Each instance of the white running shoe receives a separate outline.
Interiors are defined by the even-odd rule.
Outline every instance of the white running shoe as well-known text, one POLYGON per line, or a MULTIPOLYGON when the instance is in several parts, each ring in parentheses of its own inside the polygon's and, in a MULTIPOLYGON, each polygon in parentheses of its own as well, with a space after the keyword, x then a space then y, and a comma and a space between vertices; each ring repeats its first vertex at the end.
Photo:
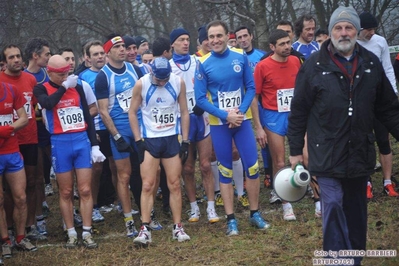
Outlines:
POLYGON ((191 217, 187 220, 192 223, 193 222, 197 222, 199 221, 200 213, 199 207, 198 207, 193 211, 195 212, 191 212, 190 216, 191 217))
POLYGON ((138 235, 133 241, 133 243, 140 245, 147 245, 151 243, 152 242, 151 233, 145 226, 141 226, 141 229, 138 235))
POLYGON ((294 215, 293 209, 294 208, 290 207, 285 209, 283 207, 283 214, 284 220, 288 221, 292 221, 296 220, 295 213, 294 215))
POLYGON ((220 219, 217 214, 215 210, 216 209, 207 208, 207 212, 208 220, 210 223, 215 223, 220 221, 220 219))
POLYGON ((190 240, 190 237, 185 233, 183 228, 181 224, 177 224, 179 225, 172 231, 172 235, 174 240, 178 240, 178 242, 182 242, 190 240))

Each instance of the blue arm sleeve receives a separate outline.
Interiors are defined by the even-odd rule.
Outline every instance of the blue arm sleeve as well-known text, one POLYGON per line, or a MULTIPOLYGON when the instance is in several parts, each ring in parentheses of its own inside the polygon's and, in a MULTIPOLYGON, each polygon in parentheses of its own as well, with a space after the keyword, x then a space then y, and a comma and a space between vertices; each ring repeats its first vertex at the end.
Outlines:
POLYGON ((252 101, 255 96, 255 89, 253 75, 252 71, 249 64, 248 58, 245 54, 244 57, 244 68, 243 75, 245 90, 245 94, 243 95, 243 99, 242 103, 239 108, 240 112, 245 113, 246 113, 251 104, 252 101))
POLYGON ((198 64, 195 76, 194 86, 195 90, 196 104, 205 111, 212 115, 213 115, 222 119, 226 119, 228 114, 225 110, 221 110, 208 101, 207 97, 208 85, 208 80, 202 64, 199 61, 198 64))
POLYGON ((104 99, 109 97, 108 81, 106 76, 104 72, 100 71, 97 76, 95 82, 95 94, 97 99, 104 99))

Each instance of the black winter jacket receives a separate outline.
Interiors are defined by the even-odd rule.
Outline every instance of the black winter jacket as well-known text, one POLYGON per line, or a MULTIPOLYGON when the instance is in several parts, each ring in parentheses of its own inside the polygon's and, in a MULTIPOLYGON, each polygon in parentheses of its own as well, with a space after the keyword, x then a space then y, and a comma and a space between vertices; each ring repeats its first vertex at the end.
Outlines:
POLYGON ((358 62, 354 77, 352 100, 353 109, 352 116, 348 116, 350 80, 331 59, 328 48, 330 41, 326 41, 319 52, 313 53, 301 68, 297 76, 294 94, 291 105, 288 128, 288 136, 290 148, 290 154, 293 156, 302 154, 305 132, 307 132, 309 158, 308 169, 312 175, 319 176, 342 178, 351 178, 368 176, 374 172, 375 156, 373 125, 374 116, 388 129, 395 138, 399 140, 399 103, 397 98, 378 58, 373 54, 357 44, 358 62))

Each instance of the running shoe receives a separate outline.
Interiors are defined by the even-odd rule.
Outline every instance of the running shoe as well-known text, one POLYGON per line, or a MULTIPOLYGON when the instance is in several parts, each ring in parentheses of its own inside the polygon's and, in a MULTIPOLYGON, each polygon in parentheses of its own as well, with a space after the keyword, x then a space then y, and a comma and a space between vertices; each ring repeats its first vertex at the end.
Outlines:
POLYGON ((251 204, 249 204, 249 200, 247 194, 243 194, 242 196, 238 198, 238 200, 241 204, 243 207, 247 207, 251 204))
POLYGON ((4 244, 3 242, 2 249, 2 256, 5 258, 11 258, 12 256, 12 249, 11 244, 10 244, 6 242, 4 244))
POLYGON ((45 235, 46 236, 48 234, 47 231, 46 221, 44 220, 41 222, 37 222, 37 230, 41 235, 45 235))
POLYGON ((252 218, 250 218, 250 224, 254 226, 261 230, 264 230, 270 227, 270 224, 262 218, 259 212, 260 211, 256 212, 255 212, 252 218))
POLYGON ((148 227, 152 230, 162 230, 163 228, 162 226, 159 222, 155 217, 152 217, 148 227))
POLYGON ((192 211, 188 220, 190 223, 197 222, 199 221, 200 213, 199 207, 196 207, 193 213, 192 211))
POLYGON ((26 238, 28 238, 30 240, 47 240, 47 237, 44 235, 40 234, 40 233, 37 229, 35 225, 32 225, 30 230, 29 233, 26 234, 26 238))
POLYGON ((275 191, 276 190, 272 190, 270 193, 270 197, 269 200, 270 204, 276 203, 280 203, 282 202, 280 198, 277 195, 275 191))
POLYGON ((92 216, 92 220, 94 223, 103 222, 105 219, 104 218, 101 214, 99 210, 100 209, 94 208, 93 207, 92 216))
POLYGON ((134 221, 129 219, 130 220, 126 220, 126 219, 125 217, 126 234, 126 236, 130 238, 130 237, 137 236, 138 234, 138 232, 136 228, 135 229, 134 221))
POLYGON ((217 193, 215 196, 215 202, 216 206, 224 206, 223 200, 221 194, 222 193, 217 193))
POLYGON ((227 230, 226 234, 227 236, 231 236, 238 235, 238 230, 237 221, 236 219, 232 219, 227 222, 227 230))
MULTIPOLYGON (((123 212, 123 210, 120 202, 116 207, 116 209, 121 215, 123 212)), ((132 209, 131 210, 132 215, 140 214, 139 213, 139 211, 132 209)))
POLYGON ((27 237, 25 237, 18 243, 16 243, 16 248, 20 250, 27 251, 37 251, 37 247, 33 245, 27 237))
POLYGON ((292 221, 296 220, 295 213, 294 215, 293 209, 294 208, 290 207, 285 209, 283 207, 283 216, 284 220, 288 221, 292 221))
POLYGON ((68 236, 67 241, 64 246, 64 247, 69 249, 70 248, 76 248, 78 245, 78 240, 77 236, 73 236, 72 234, 72 236, 68 236))
POLYGON ((190 237, 185 233, 183 228, 181 224, 179 223, 176 228, 172 231, 173 240, 178 240, 178 242, 182 242, 190 240, 190 237))
POLYGON ((138 235, 133 241, 134 244, 141 245, 147 245, 151 243, 152 242, 151 233, 145 226, 141 226, 140 231, 138 235))
POLYGON ((52 196, 54 193, 53 188, 51 183, 47 184, 45 186, 45 194, 46 198, 48 196, 52 196))
POLYGON ((207 208, 207 212, 208 220, 210 223, 215 223, 220 221, 220 219, 217 214, 215 210, 216 209, 207 208))
POLYGON ((92 235, 91 234, 87 234, 83 237, 82 242, 85 248, 92 249, 93 249, 98 247, 98 245, 93 239, 92 235))
POLYGON ((394 188, 393 184, 389 184, 385 186, 384 187, 384 191, 388 196, 393 197, 399 197, 399 195, 394 189, 394 188))
MULTIPOLYGON (((109 206, 105 205, 103 207, 102 205, 99 209, 100 213, 108 213, 112 211, 113 210, 113 206, 109 206)), ((113 205, 112 203, 111 205, 113 205)))

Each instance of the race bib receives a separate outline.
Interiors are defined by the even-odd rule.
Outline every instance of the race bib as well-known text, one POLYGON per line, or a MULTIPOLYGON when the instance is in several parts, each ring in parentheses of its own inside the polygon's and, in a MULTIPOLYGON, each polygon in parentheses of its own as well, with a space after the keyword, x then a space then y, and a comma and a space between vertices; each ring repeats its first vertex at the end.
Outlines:
POLYGON ((9 114, 5 115, 0 115, 0 126, 8 126, 12 124, 13 122, 13 116, 12 114, 9 114))
POLYGON ((165 107, 163 108, 154 108, 151 110, 152 114, 151 120, 152 124, 152 130, 157 131, 162 131, 171 127, 174 127, 176 123, 176 119, 174 109, 174 107, 165 107))
MULTIPOLYGON (((24 104, 24 108, 27 114, 28 119, 31 119, 32 118, 31 107, 32 109, 31 100, 31 96, 24 96, 24 98, 28 101, 24 104)), ((14 118, 15 120, 19 119, 19 117, 16 111, 14 109, 13 113, 14 111, 14 118)))
POLYGON ((189 113, 192 113, 193 107, 194 107, 196 103, 195 98, 194 91, 191 91, 186 93, 187 105, 189 113))
POLYGON ((85 123, 84 119, 83 112, 79 107, 68 107, 66 108, 62 108, 57 110, 58 117, 63 131, 64 132, 72 130, 84 129, 85 127, 85 123))
POLYGON ((283 89, 277 90, 276 99, 277 97, 277 102, 278 112, 289 112, 290 110, 291 101, 293 96, 294 90, 294 88, 289 88, 291 89, 283 89))
POLYGON ((232 109, 240 106, 241 102, 241 88, 237 89, 239 90, 234 91, 230 91, 224 92, 218 91, 218 97, 219 109, 226 110, 232 109))
POLYGON ((122 109, 124 113, 127 113, 129 110, 131 102, 132 94, 133 89, 128 89, 116 95, 116 97, 118 101, 119 105, 122 109))
POLYGON ((24 96, 27 101, 24 106, 25 110, 27 114, 28 119, 31 119, 32 117, 32 111, 31 107, 32 109, 31 100, 31 96, 24 96))

